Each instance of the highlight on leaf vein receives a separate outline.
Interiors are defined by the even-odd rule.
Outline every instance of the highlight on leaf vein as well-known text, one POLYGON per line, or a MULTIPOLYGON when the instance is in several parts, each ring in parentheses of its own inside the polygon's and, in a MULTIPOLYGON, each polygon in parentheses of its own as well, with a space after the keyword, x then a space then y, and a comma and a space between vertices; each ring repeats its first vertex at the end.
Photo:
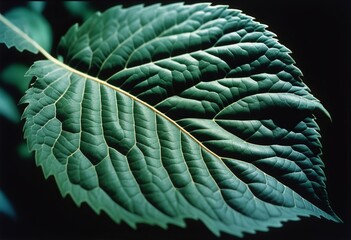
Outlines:
POLYGON ((289 49, 278 42, 275 35, 251 17, 237 10, 205 3, 191 4, 176 3, 172 4, 138 5, 126 8, 122 6, 113 7, 102 13, 95 13, 82 24, 73 25, 61 39, 56 51, 63 61, 51 55, 19 26, 0 15, 0 41, 10 47, 43 54, 46 59, 34 63, 25 75, 35 80, 20 102, 26 104, 24 132, 30 150, 35 152, 36 164, 42 168, 45 177, 53 176, 63 196, 69 195, 79 205, 85 201, 97 214, 104 210, 115 223, 123 221, 133 227, 141 223, 167 228, 169 224, 186 227, 185 219, 199 220, 216 236, 225 233, 239 237, 259 231, 268 231, 270 227, 281 227, 283 222, 309 216, 321 217, 337 222, 341 221, 330 207, 326 190, 326 179, 323 169, 319 128, 316 122, 316 115, 330 116, 319 100, 315 98, 301 79, 302 74, 291 57, 289 49))

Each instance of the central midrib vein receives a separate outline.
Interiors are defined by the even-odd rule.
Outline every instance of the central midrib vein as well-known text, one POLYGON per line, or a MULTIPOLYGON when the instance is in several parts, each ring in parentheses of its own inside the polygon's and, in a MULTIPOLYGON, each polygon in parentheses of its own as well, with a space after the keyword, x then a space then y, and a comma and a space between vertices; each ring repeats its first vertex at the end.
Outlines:
POLYGON ((92 80, 100 84, 108 87, 120 93, 145 106, 154 112, 174 125, 182 132, 189 136, 192 139, 202 148, 217 158, 221 160, 221 157, 209 149, 201 142, 181 126, 172 119, 151 105, 126 91, 98 78, 89 75, 85 73, 81 72, 58 60, 49 53, 43 48, 35 41, 20 29, 14 25, 4 17, 0 13, 0 20, 12 30, 23 38, 33 46, 45 57, 50 61, 59 66, 73 73, 86 79, 92 80))

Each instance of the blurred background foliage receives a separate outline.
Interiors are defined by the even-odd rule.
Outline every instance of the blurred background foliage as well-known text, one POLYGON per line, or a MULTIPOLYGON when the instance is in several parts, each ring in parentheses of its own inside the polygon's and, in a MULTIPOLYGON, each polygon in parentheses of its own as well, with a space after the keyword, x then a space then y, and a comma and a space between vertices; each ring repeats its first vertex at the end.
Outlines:
MULTIPOLYGON (((212 1, 216 4, 226 4, 233 8, 241 9, 245 13, 268 25, 270 30, 277 34, 279 41, 293 51, 293 57, 304 74, 304 81, 311 88, 313 93, 331 113, 333 120, 332 124, 322 119, 318 121, 322 131, 324 150, 323 159, 326 165, 327 185, 331 203, 336 213, 344 220, 346 224, 337 224, 314 218, 297 222, 289 222, 282 228, 267 233, 258 233, 248 239, 328 239, 342 240, 351 239, 350 189, 351 183, 350 170, 350 131, 349 124, 351 103, 346 84, 351 78, 350 69, 351 7, 350 1, 333 1, 321 0, 302 1, 296 0, 280 1, 242 0, 228 1, 212 1)), ((100 217, 84 204, 81 208, 76 207, 70 198, 62 198, 52 177, 45 181, 41 170, 35 166, 33 153, 29 153, 22 132, 23 122, 20 117, 25 106, 17 104, 30 85, 31 79, 23 76, 34 61, 44 59, 40 54, 35 55, 26 51, 20 53, 0 43, 0 220, 0 239, 118 239, 179 239, 179 236, 191 236, 191 239, 216 239, 200 222, 187 221, 188 229, 182 229, 172 226, 165 230, 141 224, 136 232, 124 223, 116 225, 103 212, 100 217)), ((0 12, 26 26, 36 40, 55 57, 55 49, 62 35, 75 23, 81 23, 97 10, 103 11, 112 6, 119 4, 126 6, 143 3, 143 1, 100 1, 80 2, 76 1, 64 2, 55 1, 51 2, 0 1, 0 12)), ((158 2, 168 3, 177 1, 147 1, 146 5, 158 2)), ((230 235, 224 235, 221 239, 233 239, 230 235)), ((189 4, 202 1, 184 1, 189 4)))

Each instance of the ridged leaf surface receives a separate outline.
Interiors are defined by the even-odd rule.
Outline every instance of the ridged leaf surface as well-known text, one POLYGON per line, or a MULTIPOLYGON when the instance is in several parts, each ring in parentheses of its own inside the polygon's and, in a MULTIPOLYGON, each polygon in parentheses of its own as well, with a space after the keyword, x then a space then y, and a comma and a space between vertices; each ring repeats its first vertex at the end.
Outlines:
POLYGON ((240 237, 245 232, 265 231, 271 226, 280 227, 282 221, 296 220, 301 216, 321 216, 334 221, 340 221, 330 208, 327 197, 319 137, 315 114, 329 114, 300 79, 301 73, 295 66, 287 48, 281 45, 265 27, 239 11, 220 6, 171 4, 167 5, 137 6, 129 8, 118 6, 94 15, 81 26, 74 25, 61 40, 58 51, 64 60, 64 64, 49 60, 36 62, 26 74, 37 79, 22 101, 29 104, 25 111, 25 135, 31 150, 35 150, 37 165, 42 166, 45 176, 54 176, 63 195, 69 194, 77 204, 86 202, 97 212, 103 210, 117 222, 124 221, 133 226, 141 222, 165 227, 169 224, 185 225, 184 219, 199 219, 216 235, 222 231, 240 237))

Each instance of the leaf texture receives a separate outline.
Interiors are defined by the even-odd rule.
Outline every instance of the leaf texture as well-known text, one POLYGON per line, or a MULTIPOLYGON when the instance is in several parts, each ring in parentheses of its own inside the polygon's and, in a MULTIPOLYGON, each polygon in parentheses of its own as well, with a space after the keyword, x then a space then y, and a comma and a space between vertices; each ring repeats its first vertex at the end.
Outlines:
POLYGON ((244 232, 267 231, 269 227, 279 227, 283 221, 296 220, 301 216, 315 216, 340 221, 328 204, 318 128, 314 118, 316 114, 330 115, 301 80, 301 73, 289 55, 290 51, 276 40, 274 34, 266 30, 265 26, 236 10, 205 4, 185 5, 178 3, 169 5, 136 6, 129 8, 115 7, 91 17, 82 26, 74 25, 62 38, 58 50, 66 65, 51 61, 39 61, 32 66, 26 75, 38 78, 21 101, 28 104, 23 116, 26 120, 24 130, 31 150, 35 150, 37 164, 42 167, 46 177, 53 175, 63 195, 70 195, 78 205, 85 201, 97 212, 103 210, 116 222, 124 221, 134 228, 138 222, 166 227, 170 224, 185 226, 184 219, 200 219, 216 236, 223 232, 242 237, 244 232))
POLYGON ((39 52, 38 47, 39 46, 50 52, 52 45, 52 32, 51 28, 49 24, 43 16, 39 13, 23 7, 18 7, 8 12, 3 16, 0 13, 0 43, 5 43, 8 48, 14 47, 21 52, 26 50, 35 54, 39 52), (15 25, 17 29, 11 29, 8 25, 8 21, 15 25), (32 38, 35 42, 35 45, 30 41, 32 38))

